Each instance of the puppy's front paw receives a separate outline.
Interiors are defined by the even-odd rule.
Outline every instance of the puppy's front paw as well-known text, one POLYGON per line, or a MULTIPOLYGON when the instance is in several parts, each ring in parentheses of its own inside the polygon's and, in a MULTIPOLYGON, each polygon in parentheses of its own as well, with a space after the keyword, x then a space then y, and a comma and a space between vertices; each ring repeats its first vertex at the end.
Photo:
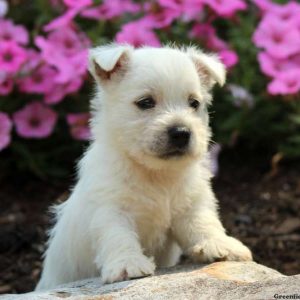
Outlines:
POLYGON ((251 252, 248 248, 235 238, 223 235, 218 236, 203 240, 202 242, 197 244, 189 250, 189 255, 195 260, 199 262, 227 261, 248 261, 252 260, 252 256, 251 252))
POLYGON ((131 278, 136 278, 151 275, 154 273, 155 267, 153 260, 143 255, 132 255, 130 256, 116 259, 116 260, 108 262, 103 267, 101 272, 101 276, 103 283, 111 283, 119 281, 127 280, 131 278))

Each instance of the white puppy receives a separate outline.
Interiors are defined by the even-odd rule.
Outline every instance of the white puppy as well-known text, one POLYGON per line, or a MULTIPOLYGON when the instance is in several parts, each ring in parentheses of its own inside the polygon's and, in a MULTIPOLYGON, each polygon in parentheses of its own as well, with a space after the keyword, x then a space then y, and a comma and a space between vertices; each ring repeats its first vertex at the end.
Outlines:
POLYGON ((197 261, 206 262, 217 260, 252 260, 251 251, 239 241, 227 235, 219 219, 216 200, 211 188, 207 156, 207 149, 210 136, 207 107, 211 99, 210 90, 216 82, 223 86, 225 79, 225 69, 216 56, 206 54, 195 48, 178 49, 169 47, 133 49, 130 45, 110 45, 90 50, 90 71, 97 83, 97 90, 92 103, 94 113, 91 124, 93 141, 79 164, 79 179, 69 199, 57 208, 57 222, 51 233, 42 276, 37 289, 51 288, 60 284, 85 278, 101 275, 102 281, 108 283, 152 274, 157 266, 171 266, 177 263, 182 251, 197 261))

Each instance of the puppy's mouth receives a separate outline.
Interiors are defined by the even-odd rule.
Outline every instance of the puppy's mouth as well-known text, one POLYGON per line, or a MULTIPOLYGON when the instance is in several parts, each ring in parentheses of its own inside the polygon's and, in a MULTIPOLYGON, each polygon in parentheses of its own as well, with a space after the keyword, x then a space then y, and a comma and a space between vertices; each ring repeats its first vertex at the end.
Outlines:
POLYGON ((172 150, 164 153, 160 155, 160 158, 165 159, 178 158, 183 156, 187 154, 187 151, 185 150, 181 150, 175 149, 177 150, 172 150))

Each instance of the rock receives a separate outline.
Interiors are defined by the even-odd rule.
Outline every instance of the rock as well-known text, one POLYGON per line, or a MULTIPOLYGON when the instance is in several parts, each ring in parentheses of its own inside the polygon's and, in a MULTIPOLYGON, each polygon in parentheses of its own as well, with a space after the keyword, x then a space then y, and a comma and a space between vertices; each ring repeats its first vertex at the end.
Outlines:
POLYGON ((161 269, 154 276, 111 284, 101 285, 99 278, 88 279, 64 285, 52 290, 41 292, 35 292, 19 295, 5 295, 0 298, 2 300, 42 300, 53 299, 84 300, 140 299, 170 299, 174 300, 178 299, 217 299, 228 300, 237 299, 241 300, 245 299, 273 299, 278 295, 292 295, 299 294, 300 280, 300 275, 292 276, 285 276, 274 270, 254 262, 219 262, 208 265, 183 265, 167 269, 161 269))

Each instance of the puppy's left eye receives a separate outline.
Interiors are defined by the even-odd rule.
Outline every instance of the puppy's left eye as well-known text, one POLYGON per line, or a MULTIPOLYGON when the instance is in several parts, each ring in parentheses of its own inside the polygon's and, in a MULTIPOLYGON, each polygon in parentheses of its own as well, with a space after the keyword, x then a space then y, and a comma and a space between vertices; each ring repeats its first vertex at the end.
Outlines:
POLYGON ((136 105, 139 109, 144 110, 150 109, 155 107, 156 103, 154 99, 150 96, 143 98, 142 99, 135 102, 136 105))
POLYGON ((196 110, 199 108, 200 104, 200 102, 196 99, 192 97, 190 97, 188 101, 189 101, 189 103, 190 107, 191 107, 196 110))

